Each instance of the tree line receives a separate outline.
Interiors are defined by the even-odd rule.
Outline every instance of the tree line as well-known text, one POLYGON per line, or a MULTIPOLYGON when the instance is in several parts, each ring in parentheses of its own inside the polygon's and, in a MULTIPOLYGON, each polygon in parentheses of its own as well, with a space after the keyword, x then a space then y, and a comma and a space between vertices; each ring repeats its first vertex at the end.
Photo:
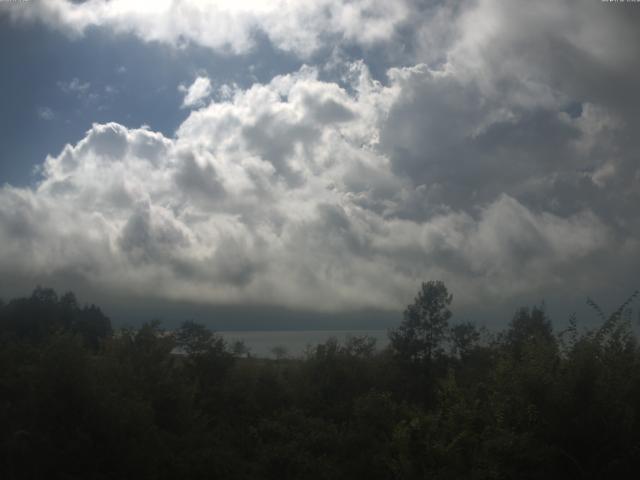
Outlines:
POLYGON ((579 329, 575 317, 564 331, 556 332, 543 307, 519 308, 503 331, 490 333, 469 323, 452 324, 452 296, 441 281, 423 283, 414 301, 406 308, 399 326, 389 332, 389 347, 377 351, 373 338, 356 336, 341 343, 334 339, 310 348, 303 358, 252 359, 242 344, 228 345, 223 338, 194 321, 184 322, 178 330, 167 332, 158 321, 116 331, 98 306, 81 306, 72 293, 59 296, 51 289, 37 288, 30 297, 0 303, 0 477, 8 479, 175 479, 395 479, 628 478, 640 468, 640 350, 632 326, 631 304, 637 293, 609 316, 590 300, 602 323, 595 329, 579 329))

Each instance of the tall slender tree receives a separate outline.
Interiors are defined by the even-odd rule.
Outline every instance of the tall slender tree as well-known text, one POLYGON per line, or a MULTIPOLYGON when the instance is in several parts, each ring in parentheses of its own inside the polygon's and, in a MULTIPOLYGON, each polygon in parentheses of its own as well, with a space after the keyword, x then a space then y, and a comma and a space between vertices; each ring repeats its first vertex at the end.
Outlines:
POLYGON ((442 281, 423 282, 414 302, 405 308, 403 321, 397 329, 391 331, 389 335, 392 348, 400 358, 413 362, 430 361, 443 352, 443 344, 448 332, 448 322, 452 315, 449 309, 453 296, 448 291, 445 285, 442 281))

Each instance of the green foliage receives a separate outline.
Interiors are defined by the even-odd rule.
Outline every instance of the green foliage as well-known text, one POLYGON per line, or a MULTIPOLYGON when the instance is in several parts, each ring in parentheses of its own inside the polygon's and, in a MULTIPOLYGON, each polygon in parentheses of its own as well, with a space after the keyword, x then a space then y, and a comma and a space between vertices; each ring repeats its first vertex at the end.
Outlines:
POLYGON ((391 345, 398 357, 404 360, 414 362, 430 361, 443 353, 443 343, 447 336, 448 330, 448 322, 452 315, 448 307, 452 303, 452 298, 443 282, 439 281, 430 281, 422 284, 421 288, 413 303, 406 308, 403 321, 399 328, 390 332, 391 345))
POLYGON ((80 307, 72 293, 59 297, 51 290, 38 288, 31 297, 0 305, 0 477, 11 480, 26 478, 139 479, 190 478, 247 479, 390 479, 633 478, 640 465, 640 349, 631 322, 633 296, 609 316, 590 300, 603 324, 597 329, 580 331, 575 316, 566 330, 556 336, 544 308, 518 309, 505 331, 492 338, 468 323, 448 327, 451 297, 441 282, 425 283, 397 331, 391 332, 392 348, 379 352, 372 338, 354 337, 341 344, 335 338, 310 348, 305 358, 260 359, 250 357, 244 345, 227 346, 222 338, 196 322, 186 322, 174 332, 163 331, 158 321, 113 332, 97 307, 80 307))
POLYGON ((67 293, 60 297, 51 289, 37 287, 29 298, 21 298, 10 301, 7 305, 0 306, 0 336, 21 341, 27 341, 34 344, 44 341, 53 334, 60 333, 69 333, 79 335, 90 348, 97 349, 104 340, 111 335, 112 331, 110 321, 96 305, 80 307, 72 293, 67 293))
POLYGON ((531 309, 524 307, 518 309, 511 321, 507 330, 503 338, 506 346, 514 356, 519 356, 524 355, 536 347, 545 348, 555 348, 556 344, 556 340, 553 333, 551 322, 548 318, 543 307, 534 307, 531 309))
POLYGON ((481 335, 477 328, 471 323, 467 322, 453 326, 451 329, 450 336, 452 350, 452 354, 462 359, 466 359, 478 345, 481 335))

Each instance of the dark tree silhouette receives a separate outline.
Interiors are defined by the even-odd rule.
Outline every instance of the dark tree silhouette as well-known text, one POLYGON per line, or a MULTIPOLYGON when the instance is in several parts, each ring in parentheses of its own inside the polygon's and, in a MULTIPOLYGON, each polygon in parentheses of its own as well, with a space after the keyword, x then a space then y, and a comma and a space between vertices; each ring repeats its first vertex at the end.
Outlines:
POLYGON ((640 347, 632 323, 631 298, 611 315, 595 308, 603 323, 599 328, 578 330, 575 318, 559 342, 542 307, 518 309, 503 333, 480 332, 470 323, 449 327, 451 296, 442 282, 424 283, 398 329, 391 332, 392 345, 380 352, 371 338, 355 337, 340 343, 335 337, 307 350, 306 358, 244 358, 242 344, 228 348, 222 338, 196 322, 187 322, 174 332, 163 330, 158 320, 112 333, 98 307, 80 307, 73 293, 58 297, 51 289, 38 288, 32 296, 0 304, 0 478, 5 479, 223 479, 383 479, 635 478, 640 470, 640 347))
POLYGON ((552 346, 556 344, 556 340, 554 336, 552 326, 543 306, 539 307, 534 307, 531 309, 524 307, 517 310, 509 325, 508 329, 504 337, 507 345, 514 355, 520 356, 525 348, 529 348, 533 344, 547 345, 552 346))
POLYGON ((443 343, 447 336, 448 330, 448 322, 452 315, 449 306, 452 301, 452 296, 442 281, 423 282, 420 290, 413 303, 408 306, 404 312, 404 320, 398 328, 390 332, 391 345, 395 353, 402 359, 414 362, 430 361, 443 352, 443 343))
POLYGON ((2 308, 2 315, 0 315, 0 333, 9 336, 36 343, 46 340, 53 333, 69 333, 80 336, 91 349, 98 349, 103 341, 111 335, 112 331, 111 322, 96 305, 80 307, 74 294, 70 292, 59 297, 53 289, 38 287, 33 292, 30 297, 14 299, 2 308))
POLYGON ((470 351, 477 343, 480 339, 480 333, 473 323, 466 322, 461 324, 454 325, 451 329, 450 337, 453 354, 463 359, 464 358, 469 355, 470 351))
POLYGON ((222 339, 217 337, 208 329, 203 325, 190 320, 182 323, 180 327, 174 334, 177 346, 183 350, 187 355, 192 356, 204 355, 212 349, 223 349, 225 345, 221 345, 222 339))

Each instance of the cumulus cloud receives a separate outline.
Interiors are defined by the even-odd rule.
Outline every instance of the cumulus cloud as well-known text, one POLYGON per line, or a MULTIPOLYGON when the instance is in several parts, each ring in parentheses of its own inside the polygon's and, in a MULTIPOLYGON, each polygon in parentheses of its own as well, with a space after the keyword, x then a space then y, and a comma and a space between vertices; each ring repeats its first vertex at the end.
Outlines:
POLYGON ((198 76, 190 86, 188 87, 181 85, 177 88, 181 92, 185 94, 182 106, 185 108, 201 106, 204 102, 211 94, 212 91, 211 82, 209 78, 205 76, 198 76))
POLYGON ((279 48, 306 56, 321 48, 328 39, 366 46, 388 39, 394 35, 395 28, 407 18, 409 11, 405 0, 390 2, 379 0, 356 0, 348 2, 337 0, 319 0, 312 2, 304 0, 228 0, 212 2, 199 0, 150 0, 133 2, 126 0, 89 0, 81 3, 68 0, 45 0, 12 9, 6 9, 13 18, 24 20, 38 20, 74 35, 82 35, 88 27, 105 27, 121 33, 132 33, 146 41, 158 41, 177 46, 190 42, 206 47, 238 53, 247 52, 255 46, 255 32, 259 31, 267 35, 271 42, 279 48))
POLYGON ((95 124, 81 141, 46 159, 36 188, 3 187, 0 192, 0 270, 28 277, 36 272, 81 279, 105 290, 216 303, 252 302, 324 310, 370 307, 396 309, 410 299, 419 281, 441 277, 452 287, 459 305, 473 306, 528 293, 541 298, 570 284, 583 293, 635 286, 633 266, 640 255, 640 221, 634 209, 640 200, 639 137, 634 134, 640 97, 634 89, 640 74, 634 62, 638 35, 633 11, 569 0, 546 4, 489 0, 428 3, 360 1, 280 2, 129 2, 93 0, 79 4, 58 0, 11 11, 13 16, 31 17, 81 33, 89 26, 103 26, 151 40, 179 44, 182 39, 212 48, 243 52, 253 47, 255 30, 263 31, 274 45, 306 57, 340 39, 362 46, 394 44, 402 64, 388 64, 386 79, 375 81, 364 62, 332 56, 341 78, 332 82, 321 67, 307 66, 245 89, 222 85, 220 98, 205 105, 212 84, 205 76, 182 88, 190 114, 170 138, 146 128, 132 129, 115 123, 95 124))
MULTIPOLYGON (((145 128, 131 129, 115 123, 94 125, 82 140, 45 161, 42 181, 33 189, 3 188, 0 192, 1 269, 25 276, 37 272, 79 277, 106 290, 211 302, 253 302, 323 310, 335 310, 367 307, 396 309, 410 294, 424 278, 445 278, 454 288, 461 303, 471 305, 484 295, 507 296, 558 284, 586 258, 611 249, 617 240, 612 227, 586 207, 565 215, 533 210, 497 185, 486 200, 451 206, 446 188, 409 175, 387 151, 385 134, 397 108, 406 108, 406 98, 420 95, 424 86, 440 81, 424 67, 393 70, 386 87, 371 78, 365 65, 353 64, 350 88, 319 80, 317 69, 310 67, 243 90, 236 89, 229 99, 192 111, 171 139, 145 128)), ((481 114, 467 121, 484 122, 481 114)), ((409 137, 407 148, 418 148, 409 137)))

